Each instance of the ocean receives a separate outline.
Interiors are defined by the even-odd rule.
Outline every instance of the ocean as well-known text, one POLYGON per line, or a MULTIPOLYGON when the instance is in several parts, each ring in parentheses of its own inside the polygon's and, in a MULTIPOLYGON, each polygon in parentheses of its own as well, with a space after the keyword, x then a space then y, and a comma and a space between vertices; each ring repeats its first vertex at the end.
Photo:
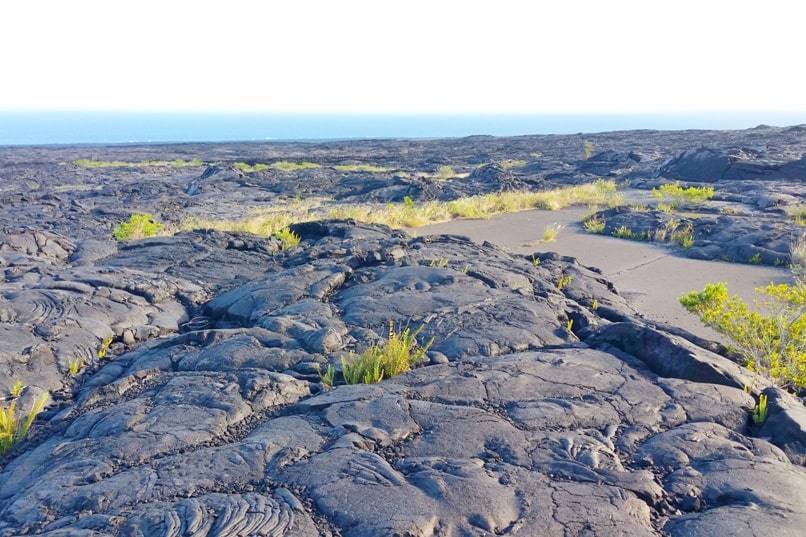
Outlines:
POLYGON ((778 126, 806 124, 806 112, 746 112, 639 114, 539 114, 506 115, 364 114, 195 113, 163 112, 0 111, 0 145, 131 144, 181 142, 259 141, 270 140, 313 140, 395 138, 436 138, 478 135, 512 136, 534 134, 569 134, 641 129, 673 130, 694 129, 745 129, 762 124, 778 126))

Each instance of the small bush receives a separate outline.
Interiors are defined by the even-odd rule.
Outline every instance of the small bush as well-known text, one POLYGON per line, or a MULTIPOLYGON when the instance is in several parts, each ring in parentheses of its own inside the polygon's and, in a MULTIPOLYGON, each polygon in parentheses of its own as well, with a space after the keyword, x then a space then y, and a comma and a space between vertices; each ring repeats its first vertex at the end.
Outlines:
POLYGON ((274 233, 274 235, 282 242, 281 249, 283 251, 293 247, 299 245, 301 240, 300 236, 295 233, 288 228, 284 228, 274 233))
POLYGON ((119 241, 123 241, 139 239, 157 235, 162 230, 163 225, 155 220, 150 214, 135 214, 130 217, 129 222, 121 222, 113 231, 115 238, 119 241))
POLYGON ((8 407, 0 407, 0 456, 4 455, 16 445, 24 440, 37 414, 43 409, 47 399, 47 393, 43 394, 34 404, 30 412, 24 417, 17 415, 16 405, 20 390, 14 390, 18 392, 12 395, 13 399, 8 407))
POLYGON ((703 291, 687 293, 679 299, 686 311, 697 315, 705 325, 728 336, 745 359, 747 367, 771 378, 777 385, 806 387, 806 284, 799 280, 795 284, 771 284, 755 291, 764 296, 763 300, 755 300, 752 310, 740 297, 728 295, 727 283, 708 284, 703 291))
POLYGON ((547 226, 545 230, 543 235, 542 242, 555 242, 559 233, 565 226, 558 223, 554 223, 547 226))
POLYGON ((337 171, 346 172, 355 172, 378 173, 385 172, 393 170, 393 168, 384 167, 367 164, 347 164, 343 165, 336 165, 332 167, 337 171))
POLYGON ((451 178, 456 176, 456 172, 452 167, 447 165, 442 165, 438 170, 437 174, 439 179, 443 179, 443 180, 451 178))
POLYGON ((594 234, 603 234, 605 230, 606 226, 606 222, 603 218, 601 219, 595 216, 591 216, 583 219, 583 227, 586 232, 594 234))
POLYGON ((366 383, 366 384, 375 383, 385 378, 389 378, 409 370, 423 359, 429 347, 433 344, 433 339, 423 346, 418 346, 416 338, 422 330, 424 326, 419 327, 413 334, 407 327, 403 332, 395 332, 394 323, 389 322, 389 334, 384 346, 374 345, 356 357, 352 351, 347 358, 341 357, 343 378, 347 384, 366 383))
POLYGON ((681 187, 679 181, 673 184, 664 184, 657 188, 653 188, 653 197, 665 200, 671 200, 669 204, 662 204, 667 211, 678 208, 682 202, 691 203, 702 203, 714 197, 714 187, 689 187, 685 188, 681 187))

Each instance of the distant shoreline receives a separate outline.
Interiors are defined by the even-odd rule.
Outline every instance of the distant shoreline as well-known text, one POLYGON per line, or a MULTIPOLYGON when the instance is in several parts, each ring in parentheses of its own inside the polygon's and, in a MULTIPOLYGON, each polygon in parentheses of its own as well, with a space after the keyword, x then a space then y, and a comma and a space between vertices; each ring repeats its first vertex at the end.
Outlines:
POLYGON ((312 142, 364 140, 459 138, 471 136, 504 136, 589 134, 626 131, 742 130, 762 125, 787 126, 806 123, 806 112, 728 112, 706 113, 698 112, 647 114, 486 114, 461 115, 455 114, 312 114, 135 112, 29 111, 0 111, 0 146, 57 146, 170 144, 193 143, 312 142))

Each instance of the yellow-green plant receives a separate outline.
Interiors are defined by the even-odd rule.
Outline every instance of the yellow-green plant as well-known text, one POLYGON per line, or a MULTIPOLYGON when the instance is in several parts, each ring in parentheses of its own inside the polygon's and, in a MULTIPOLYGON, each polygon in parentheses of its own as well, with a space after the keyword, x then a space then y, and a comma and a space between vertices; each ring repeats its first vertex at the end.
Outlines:
POLYGON ((301 240, 300 236, 295 233, 288 228, 284 228, 279 230, 274 234, 281 242, 281 250, 286 250, 292 247, 299 245, 301 240))
POLYGON ((78 358, 74 359, 68 359, 68 372, 70 376, 75 376, 81 369, 84 365, 84 361, 83 358, 78 358))
POLYGON ((689 223, 682 229, 675 229, 671 234, 671 241, 676 242, 685 249, 687 249, 693 245, 695 240, 693 230, 693 226, 689 223))
POLYGON ((164 226, 157 221, 149 214, 132 214, 129 221, 119 223, 113 231, 115 238, 119 241, 124 241, 144 238, 154 236, 160 233, 164 226))
POLYGON ((632 239, 635 237, 634 233, 631 229, 623 225, 613 231, 612 235, 618 238, 628 239, 632 239))
POLYGON ((583 151, 584 149, 585 158, 588 159, 592 156, 594 148, 594 145, 592 141, 587 140, 583 142, 583 151))
POLYGON ((754 407, 752 415, 753 421, 756 425, 762 425, 766 420, 768 414, 767 401, 767 396, 764 394, 760 394, 758 402, 756 406, 754 407))
POLYGON ((336 371, 332 364, 328 364, 323 372, 319 364, 316 364, 316 368, 319 375, 321 382, 330 387, 334 386, 335 381, 335 377, 336 371))
POLYGON ((321 165, 311 162, 304 161, 300 163, 291 162, 287 161, 279 161, 272 163, 269 167, 280 171, 289 172, 307 169, 314 169, 321 168, 321 165))
POLYGON ((604 219, 600 218, 595 215, 591 215, 593 216, 586 217, 582 222, 584 230, 589 233, 596 234, 601 234, 605 232, 606 223, 604 219))
POLYGON ((740 354, 745 358, 747 367, 769 377, 778 385, 806 388, 806 284, 800 280, 793 284, 770 284, 755 291, 764 298, 752 301, 755 307, 751 308, 737 295, 729 296, 726 282, 706 285, 703 291, 687 293, 679 299, 685 310, 698 316, 705 325, 729 337, 740 354))
POLYGON ((172 161, 152 161, 146 160, 134 162, 122 161, 99 161, 88 159, 78 159, 73 161, 74 165, 82 167, 93 168, 122 167, 144 167, 148 166, 163 167, 176 167, 203 166, 204 162, 199 159, 193 159, 188 161, 181 159, 176 159, 172 161))
POLYGON ((558 290, 562 290, 563 289, 573 281, 573 276, 569 275, 563 275, 558 281, 557 286, 558 290))
POLYGON ((444 165, 439 167, 437 174, 439 179, 448 179, 452 177, 456 176, 456 172, 450 165, 444 165))
POLYGON ((352 164, 336 165, 332 167, 337 171, 346 172, 360 172, 377 173, 391 171, 393 168, 371 165, 373 164, 367 164, 352 164))
POLYGON ((98 359, 102 359, 106 357, 109 349, 112 342, 112 338, 107 338, 103 340, 100 348, 97 352, 98 359))
POLYGON ((19 393, 12 395, 12 400, 8 407, 0 407, 0 456, 2 456, 23 440, 27 434, 37 414, 43 409, 47 399, 47 393, 43 394, 34 404, 29 414, 24 417, 17 415, 17 410, 16 405, 19 393))
POLYGON ((565 226, 558 223, 547 225, 542 238, 542 242, 555 242, 559 233, 565 226))
POLYGON ((653 188, 653 197, 659 199, 670 200, 669 204, 664 204, 664 210, 670 210, 678 208, 682 202, 693 203, 702 203, 714 197, 714 187, 681 187, 679 180, 673 184, 664 184, 657 188, 653 188))
POLYGON ((428 349, 433 344, 433 338, 426 344, 420 347, 417 343, 416 338, 423 329, 423 325, 413 332, 408 328, 398 333, 394 327, 394 323, 390 321, 388 338, 383 345, 373 345, 358 356, 351 352, 348 357, 341 356, 342 368, 342 374, 346 384, 367 383, 375 383, 385 378, 389 378, 409 370, 423 359, 428 349))

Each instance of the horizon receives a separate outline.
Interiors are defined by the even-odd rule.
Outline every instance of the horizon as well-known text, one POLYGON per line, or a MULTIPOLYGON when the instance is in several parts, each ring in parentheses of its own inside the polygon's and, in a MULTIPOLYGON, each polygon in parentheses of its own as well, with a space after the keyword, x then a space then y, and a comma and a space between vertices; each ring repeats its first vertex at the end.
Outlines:
POLYGON ((763 125, 782 128, 806 123, 806 114, 747 112, 628 114, 497 114, 493 113, 459 114, 302 113, 151 111, 84 111, 68 110, 46 111, 0 111, 0 146, 143 144, 290 141, 457 138, 471 136, 507 136, 591 134, 643 130, 743 130, 763 125))

